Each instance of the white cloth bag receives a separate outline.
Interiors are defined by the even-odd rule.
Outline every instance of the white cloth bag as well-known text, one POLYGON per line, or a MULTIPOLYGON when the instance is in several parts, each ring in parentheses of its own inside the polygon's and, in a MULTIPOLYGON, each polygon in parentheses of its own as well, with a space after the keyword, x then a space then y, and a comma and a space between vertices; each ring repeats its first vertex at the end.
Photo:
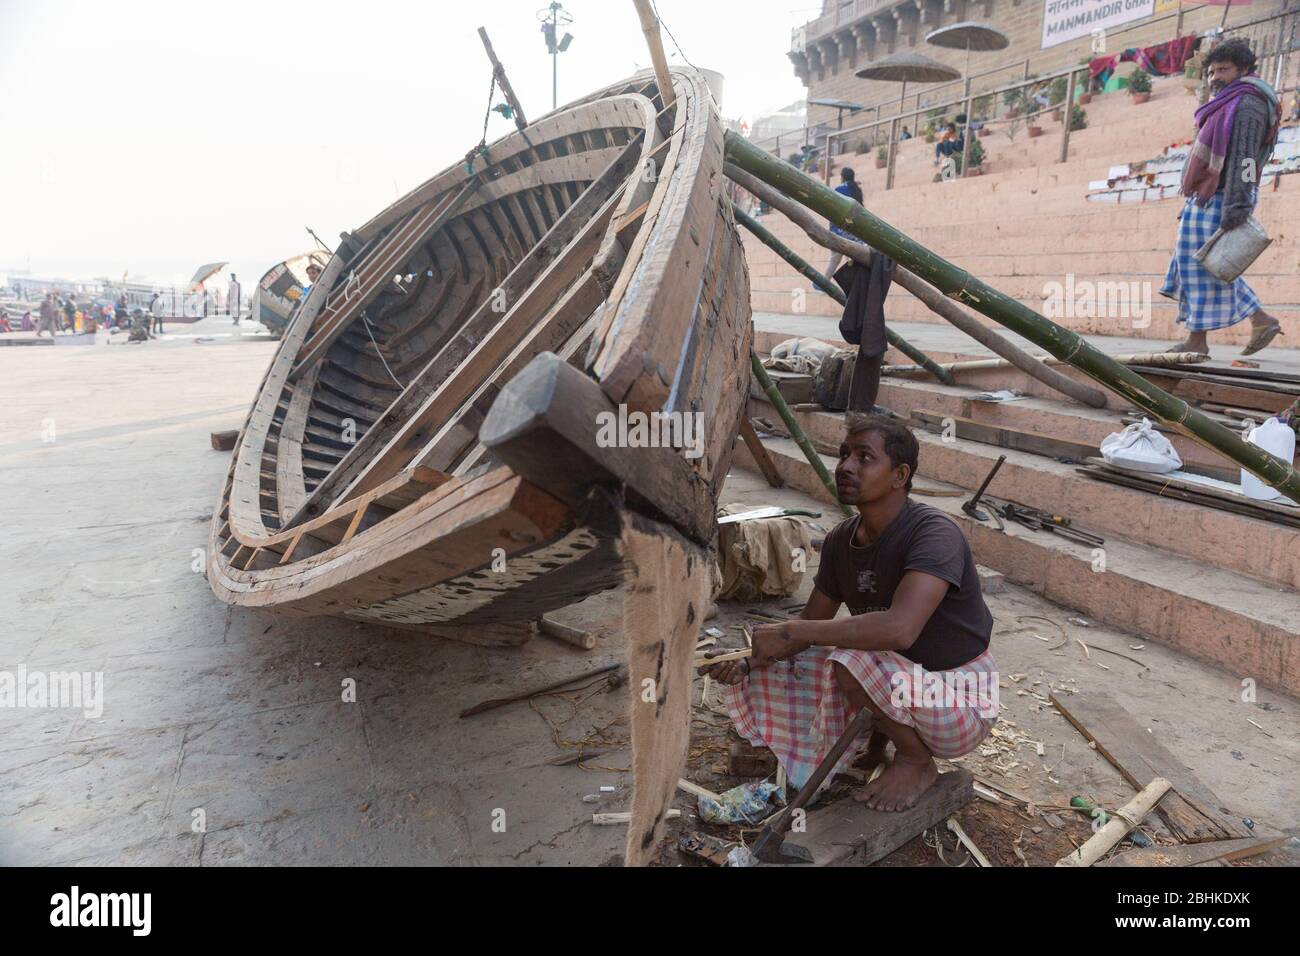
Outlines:
POLYGON ((1165 436, 1154 429, 1150 421, 1145 418, 1139 423, 1130 424, 1122 432, 1112 433, 1101 442, 1100 449, 1102 456, 1107 463, 1131 470, 1160 474, 1171 472, 1182 467, 1182 461, 1176 450, 1165 436))

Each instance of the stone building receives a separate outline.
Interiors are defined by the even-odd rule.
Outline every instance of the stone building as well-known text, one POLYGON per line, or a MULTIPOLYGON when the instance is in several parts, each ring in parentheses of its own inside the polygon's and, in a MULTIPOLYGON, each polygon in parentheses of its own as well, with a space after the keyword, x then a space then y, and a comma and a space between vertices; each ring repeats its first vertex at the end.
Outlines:
MULTIPOLYGON (((971 73, 998 70, 971 83, 974 92, 994 89, 1031 74, 1045 74, 1094 57, 1095 29, 1104 29, 1105 53, 1153 45, 1173 39, 1179 33, 1201 32, 1219 25, 1224 15, 1222 6, 1202 6, 1180 12, 1178 0, 823 0, 821 16, 794 30, 789 55, 795 71, 808 90, 810 124, 836 124, 836 109, 811 104, 816 99, 844 100, 869 107, 899 99, 899 84, 856 78, 855 71, 892 53, 912 49, 963 70, 966 52, 926 44, 925 36, 938 27, 964 21, 988 23, 1007 34, 1011 44, 1002 51, 971 54, 971 73)), ((1297 7, 1297 0, 1257 0, 1253 5, 1229 10, 1228 28, 1297 7)), ((960 82, 950 85, 908 86, 908 109, 914 108, 913 92, 923 93, 922 105, 956 99, 963 90, 960 82)), ((1281 42, 1293 46, 1296 37, 1275 37, 1263 30, 1260 40, 1267 44, 1281 42)), ((845 114, 846 127, 872 118, 845 114)), ((1275 32, 1295 19, 1287 18, 1270 28, 1275 32)))

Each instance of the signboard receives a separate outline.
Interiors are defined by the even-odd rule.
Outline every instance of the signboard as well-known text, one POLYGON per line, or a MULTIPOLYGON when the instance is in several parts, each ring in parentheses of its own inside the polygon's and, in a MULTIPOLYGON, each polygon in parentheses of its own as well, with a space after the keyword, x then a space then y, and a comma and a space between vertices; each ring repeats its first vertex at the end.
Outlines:
POLYGON ((1091 37, 1098 30, 1102 30, 1151 16, 1154 11, 1156 0, 1045 0, 1044 9, 1041 47, 1044 49, 1074 40, 1091 37))

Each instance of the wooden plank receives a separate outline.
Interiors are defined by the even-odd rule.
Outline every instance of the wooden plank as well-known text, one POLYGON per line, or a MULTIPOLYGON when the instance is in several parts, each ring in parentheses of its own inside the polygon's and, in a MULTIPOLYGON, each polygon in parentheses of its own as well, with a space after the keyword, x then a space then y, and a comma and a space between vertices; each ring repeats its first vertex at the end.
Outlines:
POLYGON ((1137 472, 1112 465, 1101 458, 1088 458, 1079 471, 1089 476, 1148 491, 1161 496, 1175 497, 1265 520, 1300 526, 1300 508, 1289 506, 1276 502, 1256 500, 1244 495, 1205 485, 1170 474, 1159 475, 1137 472))
POLYGON ((942 825, 945 819, 974 799, 973 777, 969 770, 957 769, 939 775, 935 784, 908 810, 896 812, 874 810, 851 798, 839 800, 823 808, 812 811, 806 816, 806 833, 787 833, 786 840, 805 847, 811 852, 815 866, 865 866, 879 861, 929 828, 942 825))
POLYGON ((1218 861, 1228 862, 1261 854, 1277 848, 1295 840, 1294 836, 1283 836, 1268 838, 1249 838, 1226 840, 1180 846, 1129 850, 1094 865, 1101 867, 1173 867, 1196 866, 1218 861))
POLYGON ((953 422, 956 437, 1004 448, 1027 452, 1050 458, 1068 458, 1079 462, 1090 456, 1095 456, 1100 452, 1097 447, 1048 435, 980 422, 966 417, 945 415, 930 411, 913 409, 911 415, 926 426, 929 431, 937 433, 945 428, 948 421, 953 422))
POLYGON ((1056 708, 1087 739, 1095 743, 1097 751, 1111 763, 1131 785, 1140 791, 1158 776, 1167 779, 1173 787, 1157 808, 1157 812, 1176 837, 1186 844, 1251 836, 1249 829, 1223 807, 1221 800, 1114 700, 1104 695, 1072 695, 1065 701, 1054 694, 1049 697, 1056 708))
POLYGON ((1206 401, 1237 407, 1262 410, 1272 414, 1278 414, 1290 404, 1294 396, 1267 389, 1250 388, 1236 384, 1202 380, 1192 376, 1177 377, 1162 369, 1143 370, 1134 369, 1153 384, 1174 396, 1189 402, 1206 401))
POLYGON ((755 431, 749 417, 746 415, 741 417, 740 428, 740 436, 771 487, 778 488, 784 487, 784 481, 767 451, 755 431))
POLYGON ((625 512, 621 552, 630 569, 623 601, 623 628, 628 641, 631 743, 634 780, 630 820, 625 851, 625 865, 634 866, 650 863, 663 832, 664 821, 685 768, 690 728, 693 650, 709 601, 711 557, 704 549, 678 535, 673 529, 635 514, 625 512))

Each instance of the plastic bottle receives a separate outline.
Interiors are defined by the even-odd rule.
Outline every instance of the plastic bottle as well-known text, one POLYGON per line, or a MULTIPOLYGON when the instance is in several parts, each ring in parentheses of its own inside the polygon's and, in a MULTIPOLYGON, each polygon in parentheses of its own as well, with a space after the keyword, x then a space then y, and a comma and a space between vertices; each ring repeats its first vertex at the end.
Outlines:
MULTIPOLYGON (((1288 463, 1293 462, 1295 453, 1296 433, 1274 416, 1250 431, 1246 440, 1288 463)), ((1253 474, 1243 469, 1241 473, 1241 486, 1244 494, 1254 499, 1267 501, 1280 500, 1287 501, 1281 493, 1265 484, 1253 474)))

